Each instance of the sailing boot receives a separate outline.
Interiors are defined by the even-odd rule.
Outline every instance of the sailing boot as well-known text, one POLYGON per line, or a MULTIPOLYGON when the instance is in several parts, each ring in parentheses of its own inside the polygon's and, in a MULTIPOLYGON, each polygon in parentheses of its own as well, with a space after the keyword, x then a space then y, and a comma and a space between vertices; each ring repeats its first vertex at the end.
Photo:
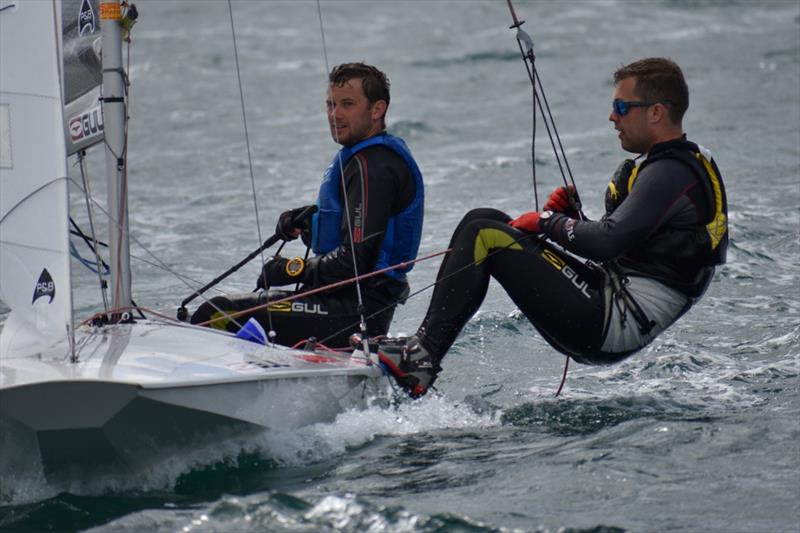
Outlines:
POLYGON ((435 381, 441 368, 438 359, 433 356, 420 344, 417 336, 410 337, 386 338, 379 341, 377 352, 380 362, 392 375, 398 384, 413 398, 418 398, 426 394, 435 381))

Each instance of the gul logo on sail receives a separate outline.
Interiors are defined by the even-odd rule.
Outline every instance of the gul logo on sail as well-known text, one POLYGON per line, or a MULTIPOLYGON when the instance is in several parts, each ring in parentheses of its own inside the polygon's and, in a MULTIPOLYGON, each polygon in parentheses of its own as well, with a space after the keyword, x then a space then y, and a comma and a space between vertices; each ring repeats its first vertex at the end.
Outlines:
POLYGON ((69 122, 69 130, 72 141, 75 142, 90 138, 102 134, 104 129, 101 105, 90 109, 79 115, 71 118, 69 122))
POLYGON ((86 33, 90 34, 95 32, 96 26, 96 21, 95 14, 90 1, 88 0, 83 0, 81 5, 78 19, 79 21, 79 35, 82 36, 86 33))
POLYGON ((55 296, 55 283, 45 267, 40 275, 35 288, 32 300, 32 304, 36 302, 37 299, 44 297, 50 297, 48 304, 52 302, 55 296))

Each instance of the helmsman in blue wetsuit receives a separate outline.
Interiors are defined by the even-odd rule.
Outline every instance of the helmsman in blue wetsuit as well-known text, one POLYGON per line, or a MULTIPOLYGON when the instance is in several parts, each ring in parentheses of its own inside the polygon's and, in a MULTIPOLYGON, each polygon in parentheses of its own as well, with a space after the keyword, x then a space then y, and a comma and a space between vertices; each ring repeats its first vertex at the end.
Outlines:
POLYGON ((643 348, 686 312, 705 293, 717 265, 724 264, 728 240, 726 195, 719 169, 708 151, 685 138, 681 122, 689 103, 689 92, 680 67, 669 59, 647 57, 615 71, 611 117, 624 150, 641 155, 620 165, 607 189, 605 214, 600 221, 585 220, 576 210, 577 203, 572 188, 555 189, 541 212, 528 212, 514 219, 499 210, 486 208, 470 211, 457 226, 451 241, 452 252, 443 260, 427 314, 414 337, 384 340, 378 347, 379 357, 412 396, 424 395, 441 369, 442 359, 467 321, 478 309, 494 276, 521 310, 553 348, 584 364, 611 364, 643 348))
POLYGON ((285 241, 300 237, 315 253, 309 260, 276 256, 267 260, 257 281, 258 293, 213 298, 199 307, 192 317, 192 323, 205 323, 212 319, 211 326, 235 332, 252 316, 267 330, 275 333, 274 342, 291 346, 312 336, 333 348, 348 346, 348 337, 359 329, 360 316, 366 317, 367 333, 371 335, 385 334, 388 330, 396 304, 403 301, 409 290, 406 275, 412 266, 397 268, 361 281, 360 290, 363 309, 358 308, 359 296, 353 283, 283 303, 277 303, 231 319, 231 314, 288 296, 293 292, 267 289, 300 283, 301 293, 415 259, 422 232, 424 201, 423 176, 403 139, 387 134, 385 116, 390 101, 389 82, 383 71, 361 62, 338 65, 330 72, 327 96, 327 115, 333 140, 342 146, 324 174, 316 204, 286 211, 279 218, 276 231, 285 241))

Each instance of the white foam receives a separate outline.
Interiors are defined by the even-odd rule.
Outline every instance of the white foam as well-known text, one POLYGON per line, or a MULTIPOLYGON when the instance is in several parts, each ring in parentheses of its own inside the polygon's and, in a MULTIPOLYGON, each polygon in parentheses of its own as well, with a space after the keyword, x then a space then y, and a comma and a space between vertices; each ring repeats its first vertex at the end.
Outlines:
POLYGON ((395 406, 375 405, 363 410, 349 410, 339 415, 332 424, 317 424, 286 432, 265 432, 258 439, 258 446, 261 454, 286 466, 298 466, 345 453, 347 449, 363 445, 382 435, 406 435, 435 430, 495 426, 500 424, 500 413, 486 414, 477 413, 465 404, 455 403, 442 395, 430 395, 419 400, 404 402, 395 406))

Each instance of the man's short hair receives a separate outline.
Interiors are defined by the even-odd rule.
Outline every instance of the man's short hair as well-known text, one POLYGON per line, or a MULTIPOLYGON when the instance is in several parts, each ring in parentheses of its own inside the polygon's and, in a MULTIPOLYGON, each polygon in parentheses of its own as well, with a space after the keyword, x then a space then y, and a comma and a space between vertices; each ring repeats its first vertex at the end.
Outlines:
POLYGON ((672 123, 680 125, 683 117, 689 106, 689 91, 681 69, 675 62, 667 58, 644 58, 622 67, 614 73, 614 83, 617 84, 621 80, 633 77, 636 79, 634 94, 646 101, 659 102, 667 106, 672 123))
POLYGON ((333 68, 329 76, 329 81, 331 85, 342 86, 351 79, 358 78, 362 79, 362 87, 365 95, 369 101, 370 105, 374 105, 378 100, 384 100, 388 106, 390 99, 390 82, 384 73, 375 67, 361 62, 357 63, 349 63, 341 64, 333 68))

